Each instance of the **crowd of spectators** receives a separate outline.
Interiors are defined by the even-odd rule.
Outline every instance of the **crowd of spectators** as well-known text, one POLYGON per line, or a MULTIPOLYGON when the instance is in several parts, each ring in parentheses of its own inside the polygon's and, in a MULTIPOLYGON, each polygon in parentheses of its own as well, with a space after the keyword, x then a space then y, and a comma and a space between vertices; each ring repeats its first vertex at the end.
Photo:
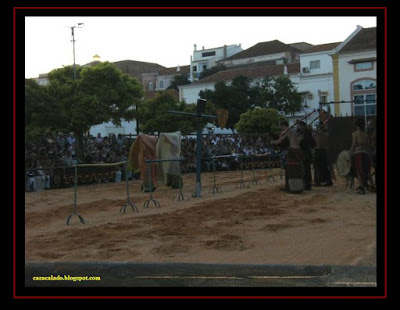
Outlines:
MULTIPOLYGON (((95 136, 89 135, 83 137, 83 149, 78 161, 77 147, 78 142, 73 132, 66 134, 62 132, 58 132, 57 134, 44 136, 34 141, 27 142, 25 145, 25 170, 29 173, 33 173, 45 176, 47 171, 52 168, 70 166, 75 164, 79 161, 80 164, 86 163, 90 164, 115 163, 126 161, 133 141, 132 137, 119 134, 118 136, 102 137, 100 133, 95 136)), ((237 169, 238 163, 240 159, 238 155, 253 155, 274 154, 278 152, 270 147, 265 137, 257 136, 225 135, 219 135, 209 134, 203 138, 202 170, 205 171, 237 169), (214 160, 217 155, 218 160, 214 160)), ((196 138, 183 138, 181 146, 181 156, 187 160, 182 165, 182 173, 194 172, 196 169, 196 138)))
MULTIPOLYGON (((203 149, 202 160, 203 164, 202 169, 204 171, 223 170, 233 170, 238 169, 240 160, 239 155, 244 156, 275 154, 279 152, 279 150, 271 148, 265 136, 226 135, 221 135, 209 134, 203 140, 203 149)), ((182 168, 183 172, 193 172, 196 168, 196 159, 195 155, 196 145, 196 139, 189 139, 183 140, 181 152, 186 161, 182 168)))
MULTIPOLYGON (((116 163, 126 161, 132 141, 132 140, 122 135, 113 135, 109 137, 103 137, 99 134, 95 137, 91 135, 83 137, 83 148, 78 160, 77 148, 78 142, 73 132, 66 134, 59 132, 56 134, 43 136, 33 141, 25 142, 25 156, 26 186, 26 191, 35 191, 36 188, 41 188, 48 189, 54 186, 59 186, 62 178, 60 167, 66 167, 71 166, 79 162, 81 164, 89 164, 116 163)), ((120 176, 120 169, 116 168, 116 175, 120 176)))
MULTIPOLYGON (((32 169, 44 167, 48 168, 63 166, 69 166, 77 163, 77 140, 72 132, 67 135, 61 132, 54 135, 50 135, 42 137, 34 141, 27 142, 25 146, 25 169, 32 169)), ((122 135, 107 137, 103 137, 99 134, 95 137, 91 135, 83 137, 83 153, 79 159, 79 163, 113 163, 126 160, 128 155, 132 140, 122 135)))

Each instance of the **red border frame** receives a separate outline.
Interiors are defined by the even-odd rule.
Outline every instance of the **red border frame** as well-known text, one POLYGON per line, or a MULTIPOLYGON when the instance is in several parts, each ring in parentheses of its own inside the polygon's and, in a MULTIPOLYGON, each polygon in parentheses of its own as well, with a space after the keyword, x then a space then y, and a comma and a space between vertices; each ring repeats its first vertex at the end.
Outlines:
POLYGON ((387 82, 387 7, 13 7, 13 172, 14 176, 13 181, 13 298, 16 299, 386 299, 387 297, 387 180, 387 82), (344 9, 348 10, 357 9, 383 9, 384 11, 384 114, 384 179, 384 224, 385 228, 384 233, 384 295, 380 296, 281 296, 17 296, 16 293, 16 180, 15 178, 16 172, 16 92, 16 11, 19 9, 121 9, 136 9, 140 10, 145 9, 183 9, 212 9, 217 10, 221 9, 240 10, 247 9, 251 10, 258 9, 335 9, 344 9))

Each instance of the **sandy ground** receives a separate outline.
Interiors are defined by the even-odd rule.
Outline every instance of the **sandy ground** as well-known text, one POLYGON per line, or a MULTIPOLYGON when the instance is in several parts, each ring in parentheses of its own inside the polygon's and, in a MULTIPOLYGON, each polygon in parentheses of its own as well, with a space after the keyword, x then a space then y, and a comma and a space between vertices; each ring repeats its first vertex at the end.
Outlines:
POLYGON ((73 210, 74 192, 72 188, 25 193, 25 230, 26 240, 25 249, 26 261, 116 261, 149 262, 216 263, 370 265, 376 265, 376 193, 357 195, 354 189, 346 188, 344 178, 338 177, 332 187, 315 187, 310 191, 299 194, 286 193, 279 190, 284 184, 280 169, 268 170, 255 170, 257 184, 251 184, 251 171, 244 171, 244 180, 249 187, 240 187, 241 171, 216 172, 216 183, 220 191, 212 194, 213 173, 202 173, 202 198, 192 198, 191 194, 195 191, 195 174, 183 175, 184 186, 182 192, 190 199, 178 200, 179 191, 159 184, 152 197, 162 205, 156 208, 152 202, 147 209, 143 205, 150 197, 149 193, 139 192, 141 181, 129 181, 130 200, 137 206, 139 212, 133 212, 129 206, 124 213, 119 210, 127 202, 126 182, 79 186, 77 192, 78 213, 84 218, 86 224, 81 224, 76 216, 71 217, 70 225, 66 225, 66 220, 73 210))

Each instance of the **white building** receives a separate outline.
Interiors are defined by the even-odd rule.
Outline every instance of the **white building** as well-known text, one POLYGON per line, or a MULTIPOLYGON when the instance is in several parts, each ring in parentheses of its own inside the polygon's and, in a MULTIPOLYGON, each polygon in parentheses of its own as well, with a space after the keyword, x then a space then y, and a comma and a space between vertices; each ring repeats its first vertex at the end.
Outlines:
POLYGON ((274 41, 261 42, 241 52, 234 55, 218 62, 228 67, 231 67, 256 64, 272 65, 281 64, 286 64, 294 62, 298 62, 301 50, 289 44, 286 44, 278 40, 272 40, 274 41))
POLYGON ((315 109, 322 109, 333 114, 335 105, 327 103, 334 101, 333 82, 333 68, 331 55, 336 47, 341 43, 337 42, 335 43, 331 43, 313 46, 300 55, 300 67, 301 69, 300 74, 299 87, 305 95, 305 104, 309 107, 315 109))
POLYGON ((42 73, 44 74, 39 74, 39 76, 40 77, 36 78, 36 82, 40 85, 45 86, 49 84, 48 73, 42 73))
POLYGON ((136 126, 137 128, 136 120, 130 121, 128 121, 122 120, 120 126, 118 126, 112 123, 113 122, 108 122, 93 126, 90 128, 89 133, 90 135, 97 136, 99 132, 100 133, 102 137, 108 137, 113 135, 114 133, 117 137, 119 135, 117 134, 128 135, 137 135, 136 126))
POLYGON ((334 101, 338 103, 335 106, 335 114, 340 115, 363 116, 367 117, 376 115, 376 107, 377 103, 376 90, 376 65, 377 61, 376 42, 376 27, 370 28, 364 28, 358 25, 357 28, 343 43, 336 47, 332 55, 334 79, 334 92, 335 96, 334 101))
MULTIPOLYGON (((299 76, 298 65, 298 61, 301 50, 293 46, 274 40, 275 41, 261 42, 245 50, 239 51, 240 43, 235 50, 235 46, 231 46, 234 52, 233 56, 226 53, 227 57, 220 59, 217 63, 226 66, 228 69, 217 73, 203 79, 195 81, 191 84, 179 86, 179 100, 188 103, 196 103, 199 98, 199 91, 208 89, 214 91, 214 84, 219 81, 224 81, 229 85, 235 76, 243 75, 255 79, 255 84, 259 78, 261 80, 267 76, 278 76, 284 74, 284 69, 285 65, 290 66, 291 78, 293 75, 293 68, 297 68, 296 75, 299 76), (293 66, 294 61, 297 65, 293 66)), ((202 63, 200 56, 207 56, 214 49, 197 51, 195 46, 194 56, 200 57, 195 63, 202 63)), ((225 46, 224 49, 216 48, 220 52, 225 50, 225 46)), ((226 46, 226 51, 230 50, 226 46)), ((192 64, 191 69, 194 69, 192 64)))
POLYGON ((197 50, 197 46, 195 43, 193 54, 190 58, 190 73, 189 80, 192 82, 196 80, 200 77, 201 72, 214 66, 221 60, 236 54, 243 50, 241 44, 237 45, 225 45, 221 47, 211 48, 205 50, 204 45, 201 50, 197 50))
POLYGON ((199 98, 199 92, 206 89, 213 90, 216 82, 224 81, 228 86, 232 82, 234 78, 241 75, 253 79, 253 83, 261 82, 266 76, 273 77, 277 77, 286 73, 290 76, 291 80, 297 85, 299 84, 300 76, 300 64, 298 62, 285 65, 269 65, 250 67, 244 67, 221 71, 205 78, 187 85, 178 86, 179 92, 179 101, 185 100, 184 101, 189 104, 196 103, 199 98))
POLYGON ((158 72, 156 84, 156 90, 166 90, 171 84, 175 77, 175 76, 179 75, 183 75, 189 77, 190 70, 190 66, 188 65, 186 66, 180 66, 168 68, 163 69, 158 72))

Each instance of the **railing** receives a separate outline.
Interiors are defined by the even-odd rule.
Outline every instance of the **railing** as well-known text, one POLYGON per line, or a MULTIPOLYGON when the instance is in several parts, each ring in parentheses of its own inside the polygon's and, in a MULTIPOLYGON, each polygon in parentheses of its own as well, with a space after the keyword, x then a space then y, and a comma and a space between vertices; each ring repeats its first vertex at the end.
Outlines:
MULTIPOLYGON (((277 168, 282 167, 282 160, 284 156, 283 152, 273 154, 247 155, 244 154, 204 157, 202 160, 202 172, 212 171, 214 169, 208 169, 207 163, 216 165, 216 170, 260 169, 277 168)), ((55 189, 59 188, 72 187, 75 181, 75 166, 59 166, 55 167, 31 168, 25 168, 25 181, 26 191, 34 191, 46 189, 55 189)), ((98 183, 119 182, 124 179, 133 177, 130 171, 125 171, 124 166, 126 162, 122 162, 106 164, 82 164, 78 165, 77 174, 77 184, 81 185, 98 183)), ((186 160, 182 165, 182 173, 188 173, 193 172, 189 166, 191 160, 186 160)))

